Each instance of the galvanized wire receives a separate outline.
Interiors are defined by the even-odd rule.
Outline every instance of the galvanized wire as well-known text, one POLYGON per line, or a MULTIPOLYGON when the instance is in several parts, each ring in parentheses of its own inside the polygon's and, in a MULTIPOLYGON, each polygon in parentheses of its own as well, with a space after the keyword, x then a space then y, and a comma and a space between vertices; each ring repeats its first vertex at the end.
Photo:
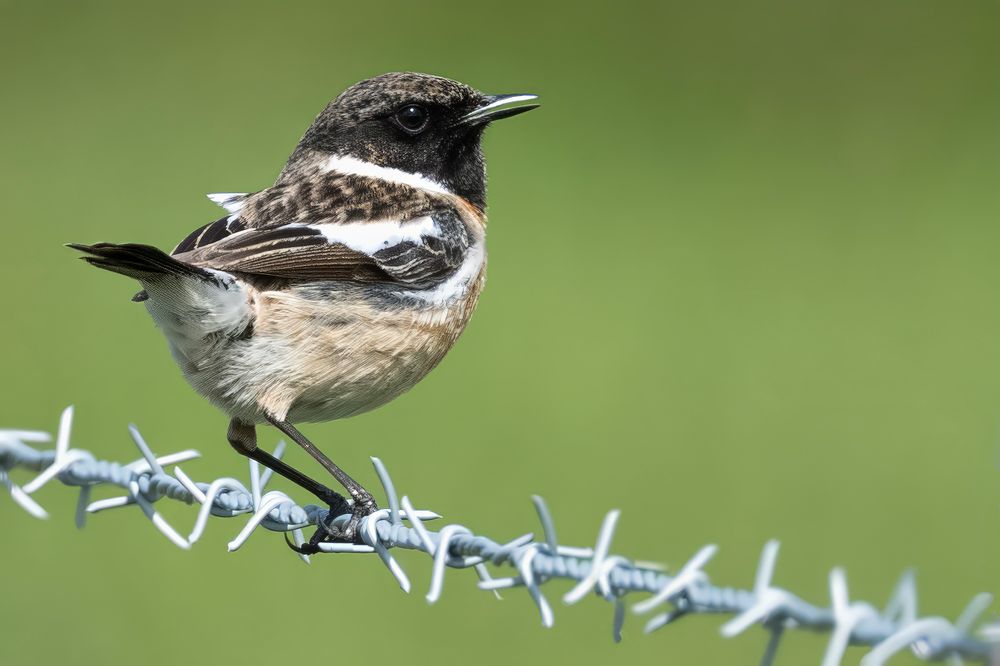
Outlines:
MULTIPOLYGON (((831 632, 822 666, 839 665, 849 644, 872 646, 861 664, 876 666, 907 647, 923 659, 962 664, 964 659, 1000 665, 1000 631, 995 623, 972 631, 993 600, 989 594, 977 594, 954 622, 938 616, 918 616, 916 587, 912 573, 904 573, 885 608, 849 599, 845 572, 837 567, 829 574, 830 606, 813 605, 772 583, 779 542, 771 541, 764 546, 751 590, 712 585, 704 567, 718 551, 715 545, 704 546, 675 572, 611 553, 611 542, 620 514, 615 510, 605 515, 592 548, 559 545, 552 516, 541 497, 532 497, 544 535, 540 542, 529 533, 501 543, 455 523, 432 531, 424 523, 441 518, 434 512, 416 509, 406 495, 399 499, 383 462, 371 458, 385 492, 388 507, 362 519, 359 531, 363 544, 320 543, 322 553, 375 553, 407 593, 412 586, 391 550, 400 548, 420 551, 432 557, 432 576, 426 600, 433 604, 442 594, 446 569, 473 568, 479 576, 478 588, 498 594, 501 589, 523 587, 529 592, 546 627, 554 625, 554 612, 541 587, 551 579, 568 579, 577 583, 561 600, 570 605, 592 594, 611 602, 613 610, 612 636, 618 642, 627 613, 625 598, 628 593, 647 593, 648 597, 630 606, 634 614, 655 613, 643 623, 646 634, 662 628, 689 614, 706 613, 734 615, 721 628, 722 635, 732 637, 757 624, 772 632, 762 663, 772 663, 785 629, 800 628, 831 632), (513 567, 512 576, 494 578, 486 565, 513 567)), ((249 517, 228 548, 238 550, 258 528, 291 534, 296 545, 306 541, 302 530, 328 517, 325 507, 296 504, 285 492, 265 490, 272 473, 250 462, 249 488, 236 478, 219 478, 209 483, 194 481, 176 465, 201 456, 195 449, 157 457, 133 425, 128 429, 142 457, 127 464, 97 459, 91 451, 70 447, 73 409, 63 411, 54 450, 40 450, 31 445, 52 441, 47 432, 0 430, 0 481, 14 501, 35 517, 46 518, 48 514, 31 496, 51 480, 79 488, 75 520, 81 528, 89 514, 127 506, 138 506, 160 532, 180 548, 188 549, 203 535, 209 517, 249 517), (162 517, 153 505, 164 497, 200 506, 192 531, 185 537, 162 517), (93 487, 118 486, 127 492, 115 498, 90 501, 93 487), (38 473, 24 485, 15 484, 9 473, 17 468, 38 473)), ((274 456, 281 457, 285 445, 280 442, 274 456)), ((342 525, 350 516, 335 517, 334 522, 342 525)), ((643 529, 655 530, 659 527, 647 521, 643 529)))

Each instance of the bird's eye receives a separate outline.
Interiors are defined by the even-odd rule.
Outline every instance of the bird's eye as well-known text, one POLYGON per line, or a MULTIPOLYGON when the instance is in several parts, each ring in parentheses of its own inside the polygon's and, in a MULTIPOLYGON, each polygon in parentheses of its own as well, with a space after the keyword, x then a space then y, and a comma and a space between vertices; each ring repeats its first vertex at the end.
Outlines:
POLYGON ((395 122, 403 129, 409 133, 416 134, 425 129, 429 120, 429 115, 426 109, 422 106, 414 104, 407 104, 397 110, 394 116, 395 122))

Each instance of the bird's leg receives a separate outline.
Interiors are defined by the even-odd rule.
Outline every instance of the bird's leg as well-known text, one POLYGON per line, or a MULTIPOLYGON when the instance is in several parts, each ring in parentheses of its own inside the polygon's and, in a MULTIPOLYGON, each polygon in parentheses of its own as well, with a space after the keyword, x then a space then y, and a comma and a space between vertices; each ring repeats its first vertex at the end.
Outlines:
MULTIPOLYGON (((230 444, 236 451, 258 462, 313 494, 328 506, 330 518, 353 512, 352 508, 344 496, 323 485, 263 450, 257 447, 255 426, 233 419, 230 423, 227 437, 230 444)), ((315 547, 319 540, 314 536, 307 546, 310 550, 304 552, 315 552, 315 547)), ((329 532, 324 524, 318 532, 329 532)))
MULTIPOLYGON (((334 537, 348 541, 354 541, 358 525, 361 519, 377 510, 377 506, 372 495, 342 469, 331 460, 291 424, 285 421, 266 416, 267 420, 279 430, 298 444, 320 463, 348 492, 352 498, 351 519, 344 527, 338 528, 328 524, 327 529, 334 537)), ((332 512, 327 519, 332 520, 337 515, 332 512)))

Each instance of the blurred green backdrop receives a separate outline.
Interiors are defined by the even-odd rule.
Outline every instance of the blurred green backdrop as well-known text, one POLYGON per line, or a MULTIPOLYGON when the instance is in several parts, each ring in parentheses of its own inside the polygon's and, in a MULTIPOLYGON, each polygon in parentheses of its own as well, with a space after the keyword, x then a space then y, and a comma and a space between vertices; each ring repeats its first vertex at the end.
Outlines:
MULTIPOLYGON (((77 405, 76 443, 118 460, 135 457, 124 426, 134 421, 160 453, 195 445, 206 457, 184 467, 197 478, 245 474, 245 464, 224 444, 225 418, 187 388, 128 280, 85 267, 62 242, 139 241, 166 247, 219 214, 204 192, 256 190, 270 183, 301 133, 330 97, 358 79, 399 68, 442 74, 491 92, 538 92, 544 109, 489 131, 491 279, 469 331, 441 367, 410 394, 369 415, 306 429, 345 466, 373 483, 366 456, 382 455, 403 491, 452 520, 502 539, 536 528, 528 495, 538 491, 550 500, 565 542, 587 544, 610 506, 624 510, 615 550, 678 565, 706 541, 722 546, 709 571, 719 583, 748 586, 764 540, 782 539, 777 581, 813 601, 826 602, 828 569, 848 566, 852 594, 881 603, 903 567, 918 567, 923 612, 953 617, 977 590, 1000 591, 1000 473, 996 465, 1000 427, 1000 193, 1000 4, 931 0, 547 4, 514 0, 501 3, 0 3, 0 176, 3 426, 53 429, 65 404, 77 405)), ((596 600, 558 611, 554 630, 543 630, 526 594, 510 593, 502 604, 475 589, 471 572, 449 574, 442 602, 429 608, 422 599, 430 562, 404 555, 416 592, 405 597, 374 557, 322 557, 309 568, 295 561, 277 535, 255 537, 235 555, 224 550, 240 524, 216 520, 193 552, 177 551, 134 510, 97 515, 81 533, 72 526, 75 493, 51 486, 38 496, 54 517, 36 522, 0 496, 4 540, 0 638, 3 664, 171 662, 192 653, 200 664, 311 661, 515 662, 756 663, 767 637, 757 630, 727 642, 718 637, 719 618, 694 618, 648 638, 630 621, 622 646, 610 641, 611 608, 596 600)), ((786 638, 779 664, 817 663, 827 638, 800 632, 786 638)), ((170 506, 167 515, 186 527, 194 511, 170 506)))

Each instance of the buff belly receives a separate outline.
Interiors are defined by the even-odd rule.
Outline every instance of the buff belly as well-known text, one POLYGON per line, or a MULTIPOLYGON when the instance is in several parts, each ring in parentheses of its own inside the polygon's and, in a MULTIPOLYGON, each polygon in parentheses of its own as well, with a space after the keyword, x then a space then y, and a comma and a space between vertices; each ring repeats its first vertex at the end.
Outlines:
POLYGON ((327 421, 359 414, 385 404, 411 388, 439 363, 463 331, 474 307, 482 281, 482 275, 466 296, 448 304, 393 304, 358 293, 336 295, 336 308, 330 305, 329 297, 301 290, 261 292, 255 296, 256 323, 252 334, 241 340, 220 341, 199 363, 179 363, 192 386, 231 416, 249 423, 263 423, 265 414, 294 423, 327 421))

